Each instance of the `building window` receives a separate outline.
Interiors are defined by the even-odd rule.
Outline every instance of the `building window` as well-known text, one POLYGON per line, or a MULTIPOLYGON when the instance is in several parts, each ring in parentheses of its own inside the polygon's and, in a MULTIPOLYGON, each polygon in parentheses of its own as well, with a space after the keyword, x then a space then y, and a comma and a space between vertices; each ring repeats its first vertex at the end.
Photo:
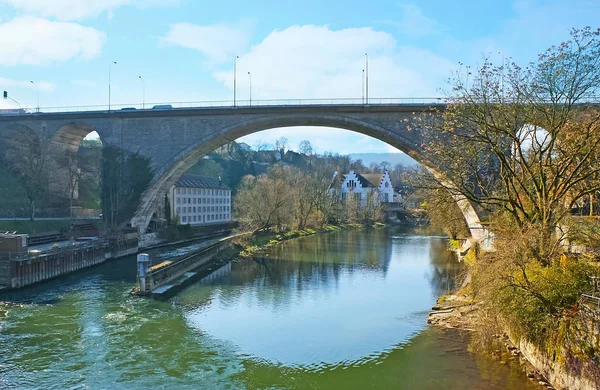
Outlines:
POLYGON ((196 207, 193 207, 193 212, 196 213, 196 207))
POLYGON ((196 222, 197 220, 197 216, 193 216, 193 221, 196 222))
POLYGON ((387 181, 385 184, 385 188, 389 188, 389 184, 387 181))
POLYGON ((176 209, 176 213, 179 214, 180 214, 180 207, 177 207, 176 209))
POLYGON ((183 216, 181 220, 183 220, 181 221, 185 223, 186 221, 186 216, 183 216))
POLYGON ((176 198, 176 203, 179 204, 181 203, 181 198, 179 197, 176 198))

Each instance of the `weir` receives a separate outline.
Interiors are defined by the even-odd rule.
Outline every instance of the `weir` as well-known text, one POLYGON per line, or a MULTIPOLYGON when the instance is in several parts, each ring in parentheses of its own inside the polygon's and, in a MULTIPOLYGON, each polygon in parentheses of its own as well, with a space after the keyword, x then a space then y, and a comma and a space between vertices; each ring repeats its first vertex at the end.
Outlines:
POLYGON ((162 295, 194 279, 198 276, 197 270, 210 264, 217 254, 226 249, 231 248, 234 244, 232 240, 251 233, 245 233, 226 237, 221 239, 217 242, 200 249, 192 254, 183 256, 182 258, 172 261, 164 261, 158 264, 152 266, 148 254, 139 254, 137 259, 138 267, 138 283, 137 288, 139 294, 144 295, 150 294, 155 295, 162 295))

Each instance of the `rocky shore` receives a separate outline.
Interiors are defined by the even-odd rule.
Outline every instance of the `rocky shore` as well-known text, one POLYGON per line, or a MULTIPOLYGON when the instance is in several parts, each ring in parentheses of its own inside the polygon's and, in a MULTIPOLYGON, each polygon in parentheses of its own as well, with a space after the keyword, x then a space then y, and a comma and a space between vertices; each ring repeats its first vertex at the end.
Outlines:
MULTIPOLYGON (((475 319, 481 303, 466 295, 456 294, 441 296, 430 311, 427 322, 430 325, 463 330, 468 331, 473 331, 474 327, 475 319)), ((507 360, 518 360, 523 371, 529 379, 538 384, 545 389, 555 389, 544 377, 523 355, 518 347, 514 345, 506 335, 497 335, 497 348, 493 351, 493 355, 498 359, 500 364, 506 364, 507 360)))
POLYGON ((472 331, 473 320, 480 304, 476 302, 470 297, 463 295, 447 295, 439 298, 435 306, 433 306, 428 318, 427 323, 431 325, 472 331))

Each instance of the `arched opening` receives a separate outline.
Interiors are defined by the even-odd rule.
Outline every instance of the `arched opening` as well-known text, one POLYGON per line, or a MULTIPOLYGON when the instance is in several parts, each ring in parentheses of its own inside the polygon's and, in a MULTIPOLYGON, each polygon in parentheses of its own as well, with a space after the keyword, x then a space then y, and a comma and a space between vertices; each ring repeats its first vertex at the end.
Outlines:
POLYGON ((49 185, 50 192, 58 196, 63 200, 68 211, 68 215, 73 218, 97 218, 101 213, 100 197, 101 193, 100 185, 101 177, 102 141, 93 127, 82 123, 70 123, 60 127, 54 134, 49 144, 50 154, 50 164, 53 173, 49 185))
MULTIPOLYGON (((406 128, 406 124, 395 123, 391 126, 392 130, 369 123, 352 117, 321 114, 302 113, 291 115, 256 116, 233 125, 214 130, 175 156, 164 166, 155 172, 155 180, 145 193, 135 216, 132 220, 132 224, 144 232, 159 202, 182 174, 192 167, 199 160, 234 140, 265 130, 277 128, 296 128, 306 126, 313 126, 321 128, 325 131, 329 128, 347 130, 369 136, 386 143, 409 156, 425 168, 448 187, 453 186, 445 177, 442 171, 424 157, 420 150, 418 138, 412 139, 406 136, 406 129, 398 131, 400 127, 406 128)), ((478 216, 469 202, 465 198, 454 197, 464 216, 473 237, 478 239, 482 233, 482 229, 478 216)))

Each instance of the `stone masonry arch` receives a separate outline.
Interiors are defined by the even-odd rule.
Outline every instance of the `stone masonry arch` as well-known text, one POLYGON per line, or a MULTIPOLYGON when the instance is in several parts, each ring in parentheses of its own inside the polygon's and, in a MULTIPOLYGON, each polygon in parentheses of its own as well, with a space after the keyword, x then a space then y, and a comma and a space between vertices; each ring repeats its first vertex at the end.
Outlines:
MULTIPOLYGON (((193 143, 182 150, 156 171, 155 179, 148 190, 144 194, 139 208, 131 223, 139 228, 141 232, 145 231, 160 200, 177 179, 200 159, 222 146, 241 137, 257 132, 274 128, 308 126, 336 128, 357 132, 380 140, 404 152, 424 167, 449 189, 453 189, 453 184, 437 166, 422 154, 418 135, 416 130, 411 136, 408 124, 402 125, 402 129, 398 131, 398 121, 394 122, 395 128, 391 129, 373 122, 346 115, 307 112, 284 115, 270 115, 254 116, 218 127, 213 127, 193 143)), ((464 216, 473 238, 479 240, 483 238, 483 229, 477 213, 467 199, 453 195, 464 216)))
MULTIPOLYGON (((49 190, 53 193, 65 197, 70 198, 70 179, 71 175, 70 170, 74 169, 73 162, 69 161, 70 156, 77 156, 81 142, 90 133, 96 131, 95 128, 83 122, 69 122, 61 125, 54 133, 49 142, 49 147, 50 155, 49 164, 52 174, 49 183, 49 190)), ((79 199, 79 193, 77 182, 74 188, 73 199, 79 199)))

